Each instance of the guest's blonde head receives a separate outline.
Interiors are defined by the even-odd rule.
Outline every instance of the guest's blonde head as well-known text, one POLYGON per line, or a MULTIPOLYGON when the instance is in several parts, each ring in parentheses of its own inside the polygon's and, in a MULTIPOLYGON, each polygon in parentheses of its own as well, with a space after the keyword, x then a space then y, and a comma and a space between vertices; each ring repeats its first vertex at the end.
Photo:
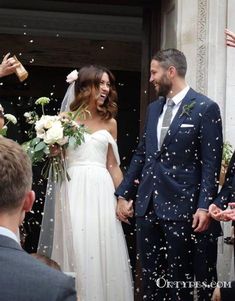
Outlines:
POLYGON ((31 161, 29 157, 20 145, 12 140, 0 136, 0 211, 4 211, 13 210, 21 205, 21 202, 27 192, 31 190, 32 182, 32 166, 31 161))

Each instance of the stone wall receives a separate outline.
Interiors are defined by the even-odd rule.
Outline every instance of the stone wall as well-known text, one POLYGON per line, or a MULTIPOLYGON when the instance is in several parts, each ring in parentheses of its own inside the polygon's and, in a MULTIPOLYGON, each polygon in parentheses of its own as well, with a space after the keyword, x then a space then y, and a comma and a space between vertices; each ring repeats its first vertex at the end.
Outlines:
POLYGON ((224 140, 232 143, 235 149, 235 48, 227 48, 225 44, 225 39, 224 30, 226 27, 235 32, 235 0, 169 0, 167 1, 162 1, 162 48, 171 47, 176 47, 184 52, 187 58, 188 64, 187 81, 191 87, 208 96, 220 105, 224 129, 224 140))

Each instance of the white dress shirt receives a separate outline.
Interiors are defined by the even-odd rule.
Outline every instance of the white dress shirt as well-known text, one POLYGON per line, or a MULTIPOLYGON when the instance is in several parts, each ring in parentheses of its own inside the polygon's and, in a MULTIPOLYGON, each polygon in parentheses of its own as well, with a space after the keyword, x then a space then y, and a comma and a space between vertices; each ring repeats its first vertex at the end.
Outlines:
POLYGON ((3 235, 8 237, 14 240, 19 244, 19 240, 14 232, 13 232, 7 228, 0 226, 0 235, 3 235))
MULTIPOLYGON (((187 84, 187 86, 172 98, 171 98, 175 104, 172 111, 172 116, 171 123, 174 118, 176 114, 177 113, 183 99, 189 91, 190 88, 187 84)), ((167 103, 169 99, 170 98, 168 98, 163 108, 163 111, 159 118, 157 126, 157 130, 158 146, 158 150, 160 150, 160 139, 161 131, 163 120, 167 107, 167 103)))

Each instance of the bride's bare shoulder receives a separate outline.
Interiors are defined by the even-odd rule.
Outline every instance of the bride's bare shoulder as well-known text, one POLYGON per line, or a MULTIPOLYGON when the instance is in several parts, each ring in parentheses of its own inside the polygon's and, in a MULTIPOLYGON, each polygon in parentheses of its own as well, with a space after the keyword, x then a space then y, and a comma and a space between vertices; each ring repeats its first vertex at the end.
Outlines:
POLYGON ((107 121, 108 130, 115 140, 117 139, 117 121, 113 118, 111 118, 111 119, 107 121))

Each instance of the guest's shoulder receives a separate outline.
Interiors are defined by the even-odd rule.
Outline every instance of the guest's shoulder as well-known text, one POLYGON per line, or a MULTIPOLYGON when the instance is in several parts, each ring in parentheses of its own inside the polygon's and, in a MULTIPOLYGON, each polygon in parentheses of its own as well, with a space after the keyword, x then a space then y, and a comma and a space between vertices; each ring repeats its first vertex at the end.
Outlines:
POLYGON ((58 281, 62 282, 65 281, 65 283, 72 277, 69 277, 62 272, 57 270, 54 268, 50 267, 43 262, 35 258, 29 254, 25 252, 22 252, 22 254, 21 261, 25 268, 26 269, 27 269, 33 273, 35 272, 35 275, 38 274, 36 275, 40 274, 42 279, 43 278, 47 280, 48 282, 49 280, 50 279, 54 279, 54 282, 58 281))
MULTIPOLYGON (((4 275, 4 279, 1 278, 1 284, 7 283, 11 283, 13 287, 15 286, 20 287, 23 291, 26 287, 31 289, 27 290, 23 293, 26 297, 25 300, 40 300, 36 297, 39 293, 41 297, 40 301, 41 300, 72 300, 76 300, 75 282, 73 278, 66 275, 63 272, 55 270, 54 268, 49 267, 21 249, 17 249, 9 248, 7 253, 1 254, 0 259, 1 270, 5 271, 4 275), (62 298, 61 296, 67 296, 66 298, 62 298), (35 297, 29 298, 31 295, 35 297), (68 295, 70 297, 67 299, 68 295)), ((9 299, 3 299, 6 300, 11 300, 9 299)))
POLYGON ((71 300, 76 300, 75 281, 72 277, 65 274, 61 271, 59 271, 54 268, 48 266, 44 263, 40 262, 38 259, 34 258, 30 255, 28 256, 33 258, 29 259, 30 260, 32 264, 32 268, 31 270, 35 276, 35 277, 39 277, 40 274, 40 283, 42 287, 45 290, 49 289, 59 296, 60 295, 66 294, 67 296, 71 296, 71 300))

